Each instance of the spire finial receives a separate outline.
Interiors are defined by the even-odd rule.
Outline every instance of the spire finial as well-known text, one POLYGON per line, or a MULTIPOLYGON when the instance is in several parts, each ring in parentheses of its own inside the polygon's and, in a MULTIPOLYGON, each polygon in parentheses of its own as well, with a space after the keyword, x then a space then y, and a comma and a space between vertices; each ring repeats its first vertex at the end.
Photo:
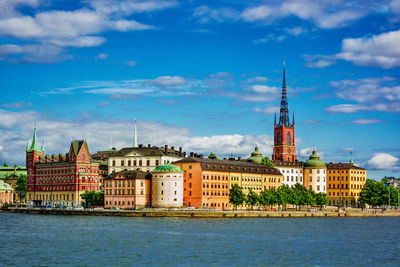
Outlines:
POLYGON ((285 73, 285 65, 284 63, 283 73, 282 92, 281 102, 280 113, 279 123, 278 126, 282 126, 283 125, 288 127, 289 126, 290 126, 289 118, 289 114, 287 98, 286 82, 285 73))
POLYGON ((349 163, 352 165, 354 165, 354 162, 352 158, 352 151, 350 151, 350 159, 349 163))
POLYGON ((32 151, 40 151, 39 146, 36 140, 36 125, 35 123, 34 132, 34 133, 31 146, 29 150, 32 151))
POLYGON ((136 121, 136 117, 134 120, 134 138, 133 147, 136 147, 134 148, 138 147, 137 142, 137 130, 136 121))

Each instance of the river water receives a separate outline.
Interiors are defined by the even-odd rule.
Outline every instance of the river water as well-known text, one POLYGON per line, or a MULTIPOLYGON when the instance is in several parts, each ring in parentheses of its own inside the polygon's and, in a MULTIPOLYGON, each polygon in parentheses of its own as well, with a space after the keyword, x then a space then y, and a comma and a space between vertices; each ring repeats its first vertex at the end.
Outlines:
POLYGON ((248 218, 226 219, 103 217, 11 214, 0 214, 0 266, 51 266, 55 265, 78 266, 139 266, 143 265, 172 266, 275 266, 279 265, 292 266, 382 266, 400 266, 400 218, 248 218))

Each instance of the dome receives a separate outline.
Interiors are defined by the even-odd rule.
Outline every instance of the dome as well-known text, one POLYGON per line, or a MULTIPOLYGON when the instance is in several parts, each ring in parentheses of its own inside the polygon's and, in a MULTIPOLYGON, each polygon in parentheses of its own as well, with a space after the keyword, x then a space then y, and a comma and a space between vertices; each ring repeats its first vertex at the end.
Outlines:
POLYGON ((321 168, 325 169, 326 167, 325 163, 322 161, 321 161, 319 156, 316 152, 316 150, 314 147, 313 150, 312 155, 310 155, 309 160, 308 160, 304 163, 304 167, 307 168, 321 168))
POLYGON ((256 163, 260 163, 261 165, 262 159, 262 154, 263 153, 259 152, 258 146, 256 146, 254 151, 251 153, 251 157, 248 158, 248 160, 250 160, 256 163))
POLYGON ((183 172, 179 167, 171 164, 163 164, 165 165, 160 165, 155 168, 152 172, 169 172, 174 173, 183 172))

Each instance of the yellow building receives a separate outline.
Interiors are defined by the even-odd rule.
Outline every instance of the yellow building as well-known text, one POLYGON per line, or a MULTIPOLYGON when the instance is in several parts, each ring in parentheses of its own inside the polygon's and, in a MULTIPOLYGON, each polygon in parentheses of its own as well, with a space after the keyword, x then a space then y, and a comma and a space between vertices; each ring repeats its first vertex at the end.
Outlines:
POLYGON ((350 206, 355 207, 359 206, 358 204, 358 200, 360 196, 360 193, 366 181, 367 170, 354 165, 353 161, 351 159, 350 163, 331 163, 327 164, 327 190, 329 205, 336 206, 350 206))
POLYGON ((279 170, 256 163, 233 159, 225 160, 212 159, 197 157, 190 157, 178 161, 172 164, 179 166, 185 172, 184 177, 184 205, 198 208, 202 207, 204 208, 227 209, 232 208, 229 202, 229 190, 233 184, 237 184, 243 188, 244 193, 248 193, 250 189, 259 194, 262 190, 281 187, 283 177, 279 170))

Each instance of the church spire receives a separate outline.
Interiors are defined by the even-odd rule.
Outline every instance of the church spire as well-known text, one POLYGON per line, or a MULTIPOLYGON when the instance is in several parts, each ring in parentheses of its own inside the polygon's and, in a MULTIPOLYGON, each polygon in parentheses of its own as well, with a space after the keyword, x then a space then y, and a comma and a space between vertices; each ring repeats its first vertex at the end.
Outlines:
POLYGON ((41 151, 44 152, 44 140, 42 140, 42 142, 41 151))
POLYGON ((29 150, 30 151, 40 151, 40 149, 36 139, 37 139, 36 136, 36 126, 35 124, 34 133, 31 146, 29 150))
POLYGON ((280 115, 279 122, 279 126, 286 125, 284 126, 289 127, 290 126, 289 115, 287 97, 286 83, 285 74, 285 63, 284 61, 283 75, 282 94, 281 100, 280 115))
POLYGON ((134 121, 134 138, 133 147, 136 147, 134 148, 138 147, 137 140, 137 131, 136 122, 136 118, 134 121))

